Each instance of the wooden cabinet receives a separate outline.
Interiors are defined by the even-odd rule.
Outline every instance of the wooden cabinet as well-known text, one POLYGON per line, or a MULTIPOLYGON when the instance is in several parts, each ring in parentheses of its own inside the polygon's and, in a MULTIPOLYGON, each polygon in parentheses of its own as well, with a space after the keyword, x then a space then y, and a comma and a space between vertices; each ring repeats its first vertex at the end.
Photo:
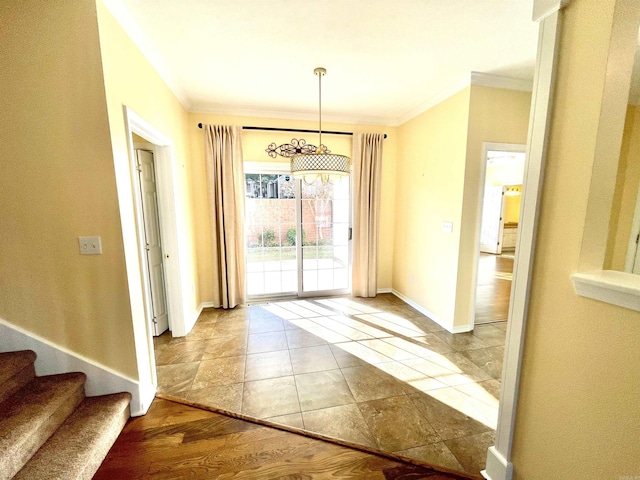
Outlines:
POLYGON ((518 229, 517 225, 514 226, 505 224, 503 231, 502 242, 502 250, 515 250, 518 229))

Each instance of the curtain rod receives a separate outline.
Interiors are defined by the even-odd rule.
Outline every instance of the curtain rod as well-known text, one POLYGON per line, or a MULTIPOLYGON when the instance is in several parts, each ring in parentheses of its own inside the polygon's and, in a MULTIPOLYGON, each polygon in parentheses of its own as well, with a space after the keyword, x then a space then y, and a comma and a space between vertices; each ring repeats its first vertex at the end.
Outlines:
MULTIPOLYGON (((298 129, 294 129, 271 127, 263 127, 247 126, 243 126, 242 129, 245 130, 250 130, 273 131, 285 132, 302 133, 318 133, 318 130, 298 129)), ((323 134, 342 135, 353 136, 353 132, 326 131, 323 130, 323 134)), ((203 123, 198 123, 198 128, 203 129, 203 123)), ((384 134, 383 138, 387 139, 387 134, 384 134)))

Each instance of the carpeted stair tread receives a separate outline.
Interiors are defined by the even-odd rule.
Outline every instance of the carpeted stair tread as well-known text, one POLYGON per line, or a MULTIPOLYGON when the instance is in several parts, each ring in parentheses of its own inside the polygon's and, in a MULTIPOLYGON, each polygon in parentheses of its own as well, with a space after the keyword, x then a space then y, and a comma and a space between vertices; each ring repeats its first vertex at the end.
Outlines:
POLYGON ((0 414, 0 479, 11 479, 66 419, 84 399, 84 383, 87 376, 81 372, 37 377, 1 405, 0 414))
POLYGON ((103 396, 86 398, 78 408, 51 437, 15 477, 14 480, 42 480, 91 479, 97 470, 121 431, 130 415, 129 407, 131 396, 128 392, 103 396))
POLYGON ((14 352, 0 353, 0 404, 31 381, 35 376, 34 362, 36 358, 36 354, 32 351, 28 350, 14 352))

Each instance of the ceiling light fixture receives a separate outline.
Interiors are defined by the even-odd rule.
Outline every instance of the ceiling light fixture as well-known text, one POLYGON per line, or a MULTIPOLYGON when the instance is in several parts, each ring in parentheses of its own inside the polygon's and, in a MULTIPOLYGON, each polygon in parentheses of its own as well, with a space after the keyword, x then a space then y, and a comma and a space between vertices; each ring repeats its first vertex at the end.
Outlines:
POLYGON ((294 177, 302 179, 307 184, 311 186, 319 177, 323 183, 330 183, 334 179, 349 175, 350 167, 350 161, 349 157, 343 155, 333 154, 328 151, 326 146, 322 144, 322 93, 321 86, 322 78, 326 73, 326 69, 321 67, 314 69, 314 73, 319 79, 319 139, 318 146, 315 153, 303 153, 295 155, 291 158, 291 172, 294 177))

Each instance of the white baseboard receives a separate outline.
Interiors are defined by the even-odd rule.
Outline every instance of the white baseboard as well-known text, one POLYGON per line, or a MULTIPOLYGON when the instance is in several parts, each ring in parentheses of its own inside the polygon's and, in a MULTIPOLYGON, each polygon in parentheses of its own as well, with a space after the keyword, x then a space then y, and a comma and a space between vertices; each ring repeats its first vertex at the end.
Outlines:
POLYGON ((21 350, 33 350, 36 354, 35 368, 37 376, 74 372, 84 372, 87 376, 85 391, 87 396, 96 396, 127 391, 132 395, 131 408, 131 416, 137 416, 144 415, 150 406, 156 393, 156 387, 151 384, 146 385, 129 378, 91 360, 29 332, 0 318, 0 352, 5 352, 21 350))
POLYGON ((439 317, 432 312, 418 304, 412 300, 396 290, 392 288, 391 292, 396 296, 401 299, 414 308, 432 320, 451 333, 461 333, 471 331, 472 327, 468 325, 453 327, 450 324, 439 317))
POLYGON ((388 287, 386 288, 381 288, 377 289, 377 293, 379 294, 384 293, 393 293, 392 288, 388 287))
POLYGON ((488 448, 487 457, 486 468, 481 472, 484 478, 490 480, 511 480, 513 473, 513 465, 505 459, 503 455, 493 446, 488 448))

